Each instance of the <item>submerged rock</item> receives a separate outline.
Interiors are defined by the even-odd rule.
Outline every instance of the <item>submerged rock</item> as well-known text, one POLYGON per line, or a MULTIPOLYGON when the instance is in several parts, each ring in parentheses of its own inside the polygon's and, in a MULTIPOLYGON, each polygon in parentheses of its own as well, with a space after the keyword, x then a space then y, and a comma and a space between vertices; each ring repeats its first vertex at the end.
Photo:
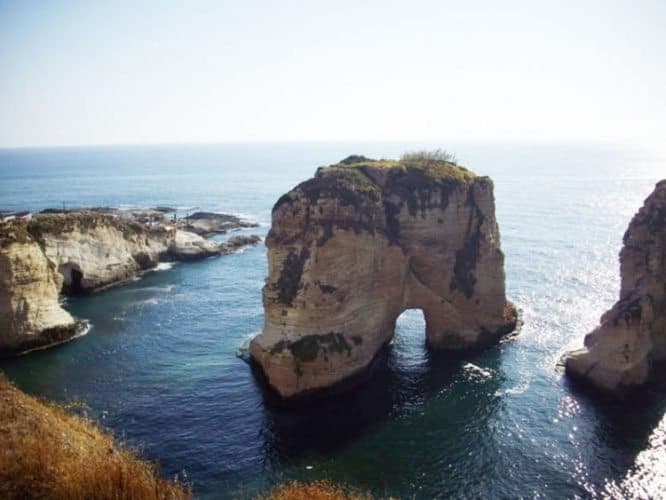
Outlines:
POLYGON ((645 201, 643 206, 631 221, 623 239, 624 244, 620 254, 621 291, 619 301, 601 317, 601 324, 585 337, 584 348, 567 354, 564 359, 566 374, 603 391, 623 396, 629 388, 645 384, 656 372, 655 368, 658 363, 666 361, 666 180, 662 180, 656 186, 655 190, 645 201))
POLYGON ((495 213, 492 182, 448 161, 413 158, 399 161, 376 161, 355 155, 336 165, 318 169, 316 175, 280 198, 273 208, 272 227, 267 238, 269 275, 263 290, 265 321, 263 332, 251 341, 251 356, 262 368, 271 384, 284 398, 299 396, 343 382, 368 366, 381 347, 393 338, 396 319, 405 309, 416 308, 424 310, 427 343, 433 348, 458 350, 486 346, 516 328, 516 309, 506 300, 503 262, 495 213))

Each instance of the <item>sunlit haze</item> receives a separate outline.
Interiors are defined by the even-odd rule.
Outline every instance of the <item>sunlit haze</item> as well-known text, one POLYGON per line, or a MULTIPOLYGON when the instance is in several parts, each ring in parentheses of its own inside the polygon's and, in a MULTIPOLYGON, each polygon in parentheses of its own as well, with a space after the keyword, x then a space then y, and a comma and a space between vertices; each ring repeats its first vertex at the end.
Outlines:
POLYGON ((300 140, 336 140, 607 141, 660 147, 666 123, 666 4, 658 1, 540 2, 423 2, 351 1, 321 2, 202 1, 118 2, 0 2, 0 147, 39 145, 300 140))

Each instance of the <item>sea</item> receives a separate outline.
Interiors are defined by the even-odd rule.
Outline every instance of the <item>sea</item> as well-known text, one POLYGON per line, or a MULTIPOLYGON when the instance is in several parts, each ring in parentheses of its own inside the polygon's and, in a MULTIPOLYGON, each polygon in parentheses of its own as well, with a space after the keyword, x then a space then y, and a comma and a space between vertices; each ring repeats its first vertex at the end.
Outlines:
POLYGON ((76 406, 146 458, 158 462, 163 475, 191 482, 196 498, 251 498, 281 481, 325 479, 342 482, 385 498, 581 498, 614 497, 655 498, 666 496, 666 386, 650 386, 629 403, 604 399, 570 382, 557 367, 563 352, 580 347, 603 313, 617 300, 619 289, 619 253, 625 228, 659 179, 666 177, 666 157, 634 147, 584 143, 339 143, 242 143, 234 144, 29 148, 0 150, 0 209, 38 211, 45 208, 174 206, 181 215, 199 210, 236 214, 261 225, 243 232, 265 236, 270 227, 272 206, 283 193, 313 175, 318 166, 332 164, 353 153, 386 159, 419 149, 445 148, 455 153, 459 163, 494 180, 497 217, 505 259, 507 295, 520 309, 523 324, 518 334, 480 353, 459 359, 426 349, 423 313, 410 309, 399 318, 393 343, 381 353, 366 381, 347 393, 299 407, 281 406, 254 368, 236 354, 263 325, 261 290, 268 270, 264 244, 237 253, 194 263, 163 265, 133 282, 87 296, 67 299, 63 307, 93 325, 86 335, 58 347, 0 362, 0 368, 20 388, 39 397, 76 406))

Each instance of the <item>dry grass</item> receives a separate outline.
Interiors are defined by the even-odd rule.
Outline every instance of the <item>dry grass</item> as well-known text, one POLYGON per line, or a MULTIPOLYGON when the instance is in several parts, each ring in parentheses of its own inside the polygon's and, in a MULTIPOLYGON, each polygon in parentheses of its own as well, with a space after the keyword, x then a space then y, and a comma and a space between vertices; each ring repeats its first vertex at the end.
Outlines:
POLYGON ((265 500, 369 500, 373 500, 373 495, 348 486, 336 484, 326 480, 316 480, 318 481, 306 482, 291 481, 277 485, 266 494, 258 498, 265 500))
POLYGON ((66 499, 178 499, 192 498, 191 488, 175 480, 159 479, 155 466, 139 459, 134 453, 117 444, 111 435, 87 419, 73 415, 56 405, 42 402, 21 392, 10 384, 4 376, 0 373, 0 498, 14 499, 33 498, 66 499))

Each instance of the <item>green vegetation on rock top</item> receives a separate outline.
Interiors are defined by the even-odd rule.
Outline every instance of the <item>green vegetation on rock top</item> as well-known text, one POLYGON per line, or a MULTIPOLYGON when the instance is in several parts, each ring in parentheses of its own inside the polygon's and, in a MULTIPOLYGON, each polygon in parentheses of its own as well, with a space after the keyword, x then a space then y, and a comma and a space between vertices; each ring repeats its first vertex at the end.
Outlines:
POLYGON ((122 232, 125 238, 155 230, 160 232, 160 228, 150 228, 140 223, 108 215, 88 212, 79 212, 66 214, 39 214, 29 221, 16 220, 0 223, 0 246, 4 247, 12 243, 27 243, 34 240, 42 243, 46 234, 55 236, 74 231, 86 231, 101 226, 114 228, 122 232))
POLYGON ((465 183, 477 178, 473 172, 464 167, 458 165, 455 160, 455 156, 442 150, 422 151, 406 153, 399 160, 385 159, 375 160, 359 155, 353 155, 348 157, 336 164, 320 168, 317 172, 317 176, 342 175, 346 179, 357 182, 361 186, 365 187, 366 183, 374 183, 365 172, 369 170, 389 170, 391 174, 395 174, 399 176, 417 174, 421 177, 439 184, 449 181, 455 181, 465 183))

